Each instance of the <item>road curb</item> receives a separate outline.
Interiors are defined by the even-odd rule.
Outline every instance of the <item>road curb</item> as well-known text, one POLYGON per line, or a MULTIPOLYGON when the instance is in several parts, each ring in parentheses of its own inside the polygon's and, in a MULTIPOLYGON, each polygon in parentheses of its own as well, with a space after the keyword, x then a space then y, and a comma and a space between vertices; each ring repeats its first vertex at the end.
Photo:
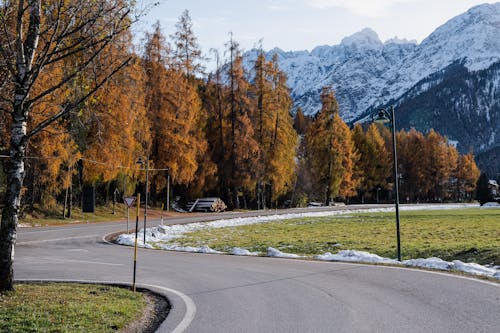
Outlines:
MULTIPOLYGON (((167 315, 155 330, 155 333, 181 333, 186 329, 194 318, 196 311, 196 307, 191 299, 186 295, 178 291, 172 289, 154 285, 144 284, 136 284, 137 289, 146 290, 163 298, 164 298, 170 307, 167 315)), ((14 283, 46 283, 50 282, 57 283, 69 283, 92 284, 98 284, 132 288, 131 284, 123 282, 92 280, 77 280, 55 279, 16 279, 14 283)))
POLYGON ((121 235, 122 234, 127 233, 127 231, 116 231, 111 233, 103 235, 102 237, 102 241, 105 243, 112 245, 120 245, 115 242, 117 236, 121 235))

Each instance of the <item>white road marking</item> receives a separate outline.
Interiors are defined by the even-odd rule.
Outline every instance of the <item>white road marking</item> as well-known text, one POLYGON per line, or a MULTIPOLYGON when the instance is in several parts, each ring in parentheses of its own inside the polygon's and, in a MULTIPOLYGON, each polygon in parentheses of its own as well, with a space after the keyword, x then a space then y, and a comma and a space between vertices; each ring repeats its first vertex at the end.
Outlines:
POLYGON ((461 279, 467 280, 480 283, 486 284, 491 286, 500 287, 500 283, 498 283, 491 281, 481 279, 480 276, 475 276, 471 274, 470 276, 464 276, 451 273, 453 272, 439 271, 438 270, 434 271, 425 269, 421 269, 418 267, 409 267, 387 266, 378 266, 383 268, 393 269, 406 270, 415 272, 415 271, 432 274, 461 279))
POLYGON ((38 258, 23 259, 25 258, 16 261, 25 264, 33 265, 42 264, 44 265, 48 263, 56 264, 73 263, 92 264, 96 265, 119 266, 124 266, 125 264, 110 263, 108 262, 91 261, 72 259, 60 259, 49 257, 36 257, 38 258))
MULTIPOLYGON (((56 227, 52 226, 52 229, 37 230, 35 227, 34 230, 26 230, 26 228, 22 228, 22 233, 25 234, 30 234, 43 233, 54 232, 72 230, 88 229, 90 224, 86 224, 82 226, 58 226, 56 227)), ((92 224, 92 229, 108 228, 111 226, 109 225, 98 225, 92 224)), ((117 226, 120 222, 116 222, 117 226)), ((110 222, 106 222, 104 223, 108 223, 110 222)))
POLYGON ((172 289, 155 285, 140 284, 142 286, 146 287, 151 287, 163 290, 167 292, 172 293, 176 295, 182 299, 186 307, 186 312, 183 318, 179 324, 174 329, 171 333, 181 333, 185 331, 189 326, 193 320, 195 316, 196 312, 196 306, 194 302, 190 297, 179 291, 172 289))
POLYGON ((51 242, 61 241, 70 240, 81 239, 94 238, 98 238, 102 235, 98 234, 96 235, 79 236, 71 237, 67 237, 51 239, 47 239, 30 241, 25 241, 17 242, 16 245, 22 245, 33 244, 51 242))
POLYGON ((69 259, 48 259, 59 263, 71 262, 73 263, 92 264, 100 265, 117 266, 124 266, 124 264, 110 263, 106 262, 90 261, 83 260, 69 259))
MULTIPOLYGON (((481 283, 497 287, 500 287, 500 283, 497 283, 493 281, 484 280, 478 275, 471 274, 467 276, 456 274, 452 271, 444 271, 429 269, 418 267, 414 267, 400 266, 388 264, 381 265, 372 263, 362 262, 331 261, 325 261, 313 259, 306 260, 299 258, 290 258, 268 257, 255 257, 247 256, 252 259, 259 258, 268 258, 272 260, 283 260, 287 261, 289 260, 306 262, 307 263, 315 262, 316 263, 333 264, 337 264, 349 266, 366 267, 375 267, 385 269, 394 269, 425 273, 439 275, 451 278, 455 278, 468 280, 474 282, 481 283)), ((232 255, 230 254, 224 253, 219 255, 232 255)), ((207 254, 194 253, 200 255, 205 255, 207 254)), ((187 253, 185 252, 177 252, 180 253, 187 253)), ((468 274, 463 272, 461 273, 468 274)))

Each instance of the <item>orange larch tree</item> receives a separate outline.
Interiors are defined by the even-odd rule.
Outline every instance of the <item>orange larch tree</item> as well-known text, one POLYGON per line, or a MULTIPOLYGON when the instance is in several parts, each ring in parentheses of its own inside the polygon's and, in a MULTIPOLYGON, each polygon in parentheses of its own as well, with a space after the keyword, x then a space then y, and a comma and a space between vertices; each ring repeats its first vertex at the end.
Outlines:
POLYGON ((322 108, 308 129, 306 136, 306 151, 308 164, 315 178, 313 181, 318 184, 317 191, 325 190, 324 200, 328 204, 333 198, 340 197, 346 198, 354 195, 359 181, 354 176, 354 165, 358 162, 359 156, 355 150, 354 144, 351 138, 351 133, 348 127, 343 121, 338 114, 338 104, 334 96, 333 90, 328 87, 324 87, 321 95, 322 103, 322 108))

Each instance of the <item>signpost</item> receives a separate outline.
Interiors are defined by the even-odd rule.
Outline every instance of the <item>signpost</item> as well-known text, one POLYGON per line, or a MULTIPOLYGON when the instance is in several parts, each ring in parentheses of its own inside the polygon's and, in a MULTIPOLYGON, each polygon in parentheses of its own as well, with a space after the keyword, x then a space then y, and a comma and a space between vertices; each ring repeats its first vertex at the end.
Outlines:
POLYGON ((136 199, 136 197, 132 197, 134 196, 130 197, 125 197, 123 198, 124 202, 127 207, 127 234, 129 230, 129 210, 133 205, 136 199))
POLYGON ((136 215, 135 234, 134 253, 133 274, 133 290, 135 293, 136 289, 136 276, 137 258, 138 238, 138 229, 140 201, 140 193, 138 193, 137 198, 137 203, 136 207, 137 207, 136 215))

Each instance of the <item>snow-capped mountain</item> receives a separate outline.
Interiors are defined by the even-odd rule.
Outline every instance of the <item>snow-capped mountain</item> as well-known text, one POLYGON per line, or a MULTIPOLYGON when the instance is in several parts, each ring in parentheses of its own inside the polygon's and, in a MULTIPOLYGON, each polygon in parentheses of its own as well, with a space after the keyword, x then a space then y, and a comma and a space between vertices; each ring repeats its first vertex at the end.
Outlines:
MULTIPOLYGON (((271 58, 274 54, 278 54, 280 68, 288 74, 288 83, 297 106, 301 106, 305 114, 314 114, 321 108, 319 96, 322 87, 330 85, 335 89, 340 105, 342 116, 348 121, 354 119, 370 106, 378 102, 381 94, 390 97, 387 87, 392 78, 388 74, 393 71, 393 67, 399 67, 403 60, 415 51, 417 45, 413 42, 394 40, 383 44, 373 30, 368 28, 343 39, 340 45, 330 46, 319 46, 310 51, 298 51, 286 52, 276 48, 266 53, 266 58, 271 58)), ((258 54, 257 49, 245 53, 246 67, 250 69, 258 54)))
MULTIPOLYGON (((348 123, 364 118, 372 109, 390 104, 403 107, 399 112, 408 114, 401 116, 400 127, 416 127, 420 130, 427 130, 431 127, 459 142, 460 151, 467 151, 472 147, 476 153, 500 146, 500 117, 498 68, 500 60, 500 3, 480 5, 472 8, 465 13, 453 18, 437 29, 421 43, 394 38, 383 43, 374 31, 368 28, 343 39, 339 45, 317 47, 311 51, 295 51, 287 52, 276 48, 265 53, 268 60, 277 52, 280 66, 287 74, 295 105, 301 107, 306 114, 314 114, 321 109, 319 94, 323 86, 333 86, 339 103, 341 115, 348 123), (461 121, 462 134, 445 126, 446 120, 452 118, 461 121), (467 128, 474 125, 481 118, 481 137, 473 138, 467 128), (432 110, 416 104, 424 100, 428 102, 432 96, 435 100, 432 104, 432 110), (435 116, 437 111, 443 123, 439 123, 430 114, 435 116), (448 100, 436 98, 436 93, 445 96, 448 100), (420 112, 410 112, 411 106, 417 108, 420 112), (418 119, 433 118, 432 123, 418 119), (458 85, 452 78, 460 80, 458 85), (458 79, 457 71, 461 73, 458 79)), ((259 51, 251 50, 245 54, 246 67, 250 69, 259 51)))

